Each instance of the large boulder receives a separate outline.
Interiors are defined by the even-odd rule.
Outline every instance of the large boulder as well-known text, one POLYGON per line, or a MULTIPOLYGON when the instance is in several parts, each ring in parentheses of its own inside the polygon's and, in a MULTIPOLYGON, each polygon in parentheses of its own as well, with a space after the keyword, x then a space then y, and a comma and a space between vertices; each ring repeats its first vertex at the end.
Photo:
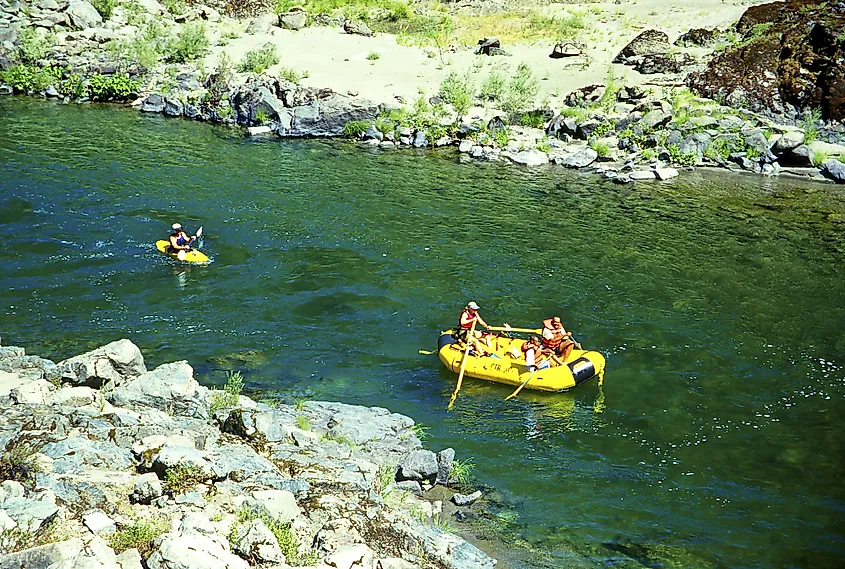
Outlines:
POLYGON ((685 53, 672 53, 668 54, 649 54, 628 58, 626 63, 631 66, 638 72, 645 75, 652 74, 674 74, 682 72, 687 68, 696 64, 695 58, 685 53))
POLYGON ((701 160, 713 137, 706 133, 702 132, 689 135, 678 145, 679 152, 683 155, 696 155, 699 162, 701 160))
POLYGON ((549 163, 549 158, 547 154, 538 149, 534 148, 517 152, 510 155, 511 160, 518 164, 521 164, 527 166, 537 166, 547 164, 549 163))
POLYGON ((717 34, 716 30, 710 30, 702 28, 693 28, 680 36, 674 43, 674 45, 687 47, 691 46, 708 47, 715 43, 717 34))
POLYGON ((152 569, 249 569, 247 562, 232 553, 227 540, 217 535, 187 534, 172 532, 158 537, 153 543, 154 550, 147 561, 147 568, 152 569))
POLYGON ((624 47, 614 59, 612 63, 618 63, 627 64, 631 58, 651 54, 660 54, 669 52, 672 47, 667 36, 664 32, 657 30, 650 29, 642 32, 624 47))
POLYGON ((257 512, 262 512, 267 514, 273 519, 281 523, 288 523, 302 513, 292 492, 281 490, 256 490, 246 499, 245 504, 250 508, 257 512))
POLYGON ((0 569, 40 568, 71 569, 121 569, 114 552, 103 539, 96 536, 89 535, 83 538, 76 538, 66 541, 52 543, 1 556, 0 561, 0 569))
POLYGON ((367 37, 373 36, 373 31, 364 23, 359 21, 355 21, 347 19, 343 25, 343 30, 348 34, 361 35, 367 37))
POLYGON ((755 111, 796 116, 807 109, 820 109, 824 119, 843 120, 845 114, 845 44, 837 39, 845 30, 845 19, 837 10, 837 4, 812 0, 788 0, 750 7, 737 24, 736 29, 743 36, 742 41, 718 54, 702 72, 691 73, 687 79, 688 85, 701 95, 712 98, 722 98, 731 104, 742 104, 755 111))
POLYGON ((845 184, 845 163, 832 159, 824 162, 821 169, 821 174, 839 184, 845 184))
POLYGON ((161 94, 154 93, 147 96, 142 103, 140 107, 140 112, 162 113, 166 107, 165 99, 161 94))
POLYGON ((126 338, 111 343, 87 353, 64 360, 57 365, 63 379, 74 385, 83 385, 98 389, 108 382, 115 386, 119 386, 126 381, 136 378, 147 371, 139 348, 126 338))
POLYGON ((102 17, 92 4, 84 0, 72 0, 65 11, 67 18, 74 27, 81 29, 85 29, 95 27, 99 27, 103 22, 102 17))
POLYGON ((299 30, 305 27, 307 22, 307 12, 299 8, 294 7, 291 11, 284 13, 279 13, 278 18, 279 26, 285 29, 294 30, 299 30))
POLYGON ((149 407, 165 411, 174 415, 204 419, 208 417, 207 388, 200 386, 193 376, 193 369, 186 361, 181 361, 162 365, 123 384, 108 393, 108 402, 120 407, 149 407))
POLYGON ((583 168, 590 165, 598 158, 598 154, 593 148, 586 147, 581 150, 567 156, 559 156, 554 159, 555 164, 571 168, 583 168))
POLYGON ((571 137, 575 135, 577 130, 577 120, 573 117, 565 117, 561 115, 556 115, 549 123, 546 128, 545 133, 549 136, 559 138, 564 138, 563 135, 571 137))
POLYGON ((286 559, 279 546, 277 539, 261 519, 255 519, 250 523, 239 526, 235 531, 232 537, 233 549, 243 557, 265 563, 284 563, 286 559))
POLYGON ((570 107, 585 107, 593 105, 599 102, 604 96, 607 88, 603 85, 590 85, 575 90, 569 93, 564 100, 565 104, 570 107))
POLYGON ((434 481, 438 473, 438 465, 437 456, 432 451, 422 449, 411 452, 398 466, 399 467, 396 477, 398 481, 407 480, 415 480, 419 481, 426 480, 434 481))
POLYGON ((353 98, 345 95, 332 93, 322 98, 316 98, 310 104, 294 107, 289 129, 279 129, 279 134, 285 136, 320 137, 333 137, 342 135, 346 124, 353 121, 370 121, 375 120, 379 112, 379 106, 369 100, 353 98))

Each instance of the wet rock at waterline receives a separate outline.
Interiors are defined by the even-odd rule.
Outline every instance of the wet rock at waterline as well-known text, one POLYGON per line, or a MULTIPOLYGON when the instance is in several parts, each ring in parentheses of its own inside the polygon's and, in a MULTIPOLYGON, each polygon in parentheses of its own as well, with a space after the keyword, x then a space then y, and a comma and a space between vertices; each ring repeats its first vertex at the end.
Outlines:
MULTIPOLYGON (((429 520, 442 514, 441 503, 455 492, 441 485, 444 498, 423 498, 421 482, 428 488, 449 470, 455 453, 451 448, 438 454, 421 448, 410 418, 383 409, 310 401, 303 406, 285 405, 270 407, 239 395, 236 404, 211 414, 208 407, 217 395, 197 385, 187 362, 164 364, 103 393, 93 388, 49 384, 20 348, 0 348, 1 382, 26 387, 43 381, 51 386, 40 400, 28 403, 0 397, 4 426, 3 446, 27 444, 43 466, 34 486, 6 480, 0 487, 0 527, 35 533, 59 518, 68 532, 66 541, 5 555, 0 563, 4 567, 83 567, 183 569, 189 567, 245 569, 254 566, 290 566, 303 561, 284 555, 312 555, 311 567, 349 567, 360 561, 371 567, 412 567, 421 554, 451 569, 492 568, 496 562, 463 539, 432 526, 429 520), (155 520, 158 528, 142 560, 136 550, 116 555, 108 544, 91 533, 105 536, 130 529, 137 519, 155 520), (411 490, 397 505, 388 506, 381 493, 400 486, 411 490), (289 529, 284 553, 272 528, 280 523, 289 529), (403 475, 393 466, 414 480, 397 482, 403 475)), ((93 354, 115 354, 110 345, 65 361, 84 361, 93 354)), ((124 339, 121 352, 136 353, 137 347, 124 339)))

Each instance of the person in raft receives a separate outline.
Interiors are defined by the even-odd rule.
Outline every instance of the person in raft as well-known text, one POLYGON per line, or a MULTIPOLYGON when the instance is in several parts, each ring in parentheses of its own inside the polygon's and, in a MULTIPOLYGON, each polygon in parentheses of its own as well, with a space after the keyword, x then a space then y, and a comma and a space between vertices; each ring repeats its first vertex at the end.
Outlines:
POLYGON ((196 238, 196 236, 190 237, 185 233, 180 223, 174 223, 172 226, 172 232, 169 238, 170 248, 171 252, 187 251, 191 250, 191 244, 196 238))
MULTIPOLYGON (((538 370, 538 365, 543 365, 538 362, 543 351, 540 337, 535 335, 531 335, 528 340, 523 343, 520 348, 524 356, 526 362, 526 366, 529 372, 533 373, 538 370)), ((548 358, 543 362, 547 368, 548 366, 548 358)))
POLYGON ((472 342, 477 352, 482 356, 485 352, 481 346, 480 340, 484 340, 488 350, 492 350, 492 345, 489 336, 477 330, 478 325, 488 329, 489 326, 478 313, 479 305, 473 301, 470 301, 462 312, 459 319, 459 324, 454 334, 457 339, 462 342, 467 343, 467 337, 474 321, 476 324, 476 328, 472 342))
POLYGON ((572 333, 565 330, 558 315, 543 321, 542 340, 542 347, 547 351, 552 353, 565 361, 572 351, 576 344, 572 339, 572 333))

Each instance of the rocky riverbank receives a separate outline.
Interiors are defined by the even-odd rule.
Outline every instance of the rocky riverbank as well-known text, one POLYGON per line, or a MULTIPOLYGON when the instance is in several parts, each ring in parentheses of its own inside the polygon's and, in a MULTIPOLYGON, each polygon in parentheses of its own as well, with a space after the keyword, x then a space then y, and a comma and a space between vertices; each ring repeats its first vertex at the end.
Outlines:
MULTIPOLYGON (((553 165, 594 171, 619 183, 671 179, 683 168, 715 167, 766 175, 787 174, 845 184, 845 130, 841 123, 845 4, 791 0, 751 6, 732 27, 692 28, 673 39, 661 29, 638 31, 606 64, 604 81, 549 93, 532 64, 524 62, 513 68, 502 62, 516 48, 492 37, 480 38, 474 50, 458 45, 454 27, 471 7, 455 7, 449 12, 418 2, 338 8, 329 13, 310 13, 300 5, 233 2, 211 5, 151 0, 0 0, 2 91, 32 93, 63 100, 131 102, 143 112, 242 126, 251 136, 346 137, 383 149, 454 146, 463 155, 480 160, 507 160, 526 166, 553 165), (376 66, 382 51, 337 56, 313 46, 313 38, 353 49, 386 48, 408 63, 386 69, 387 76, 411 67, 424 82, 437 77, 439 86, 419 85, 416 96, 367 89, 367 83, 387 80, 360 65, 376 66), (375 94, 376 99, 361 96, 358 90, 304 85, 310 71, 281 66, 280 59, 305 46, 321 53, 313 70, 337 69, 337 59, 357 66, 361 89, 375 94), (428 41, 426 49, 384 42, 387 32, 375 33, 370 26, 412 35, 409 43, 428 41), (425 68, 431 60, 440 62, 435 73, 425 68), (752 73, 743 71, 747 61, 757 61, 752 73), (453 58, 468 62, 461 68, 453 58)), ((547 45, 549 59, 569 62, 559 69, 591 79, 602 55, 584 40, 591 13, 598 19, 588 37, 606 52, 617 44, 599 37, 602 29, 611 26, 612 15, 597 8, 582 12, 545 12, 534 6, 521 16, 523 36, 533 29, 539 39, 568 38, 547 45)), ((500 7, 489 7, 504 22, 515 17, 500 7)), ((334 85, 350 84, 348 80, 324 79, 334 85)), ((626 27, 618 26, 621 37, 633 35, 626 27)))
POLYGON ((12 346, 0 347, 0 564, 0 568, 207 569, 283 568, 301 566, 338 569, 489 568, 497 562, 448 529, 452 513, 468 514, 482 493, 456 494, 462 476, 452 448, 436 453, 423 449, 413 419, 381 409, 314 401, 267 405, 241 395, 236 380, 223 391, 211 391, 198 383, 188 362, 169 363, 147 371, 141 351, 127 339, 56 364, 12 346))

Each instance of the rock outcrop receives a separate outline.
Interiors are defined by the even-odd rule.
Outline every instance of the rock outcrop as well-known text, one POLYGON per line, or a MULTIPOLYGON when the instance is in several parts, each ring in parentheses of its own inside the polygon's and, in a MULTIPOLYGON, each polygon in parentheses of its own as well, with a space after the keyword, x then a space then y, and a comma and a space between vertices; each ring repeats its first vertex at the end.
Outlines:
MULTIPOLYGON (((0 396, 0 452, 17 456, 16 469, 3 472, 18 479, 0 483, 0 531, 9 530, 0 541, 0 569, 27 567, 60 567, 64 569, 154 569, 282 567, 396 567, 420 569, 423 557, 446 569, 492 569, 496 562, 463 539, 425 522, 441 512, 443 501, 430 502, 416 496, 436 483, 447 485, 454 451, 449 448, 437 454, 422 448, 410 418, 383 409, 324 402, 270 406, 240 396, 238 404, 220 409, 214 393, 198 385, 187 362, 169 363, 146 372, 139 349, 126 339, 63 362, 61 374, 51 374, 52 384, 42 376, 57 366, 16 347, 0 347, 0 386, 8 392, 38 392, 35 401, 0 396), (103 391, 75 384, 90 382, 105 384, 103 391), (419 490, 411 494, 393 491, 409 484, 419 490), (123 550, 128 535, 140 549, 123 550), (43 382, 51 389, 27 390, 27 386, 43 382), (47 545, 27 547, 34 535, 47 545), (62 535, 52 533, 60 524, 62 535)), ((467 509, 480 493, 456 500, 467 509)), ((444 502, 455 493, 443 486, 444 502)))
POLYGON ((810 109, 819 109, 824 119, 845 120, 845 40, 845 5, 841 2, 818 2, 814 0, 787 0, 750 7, 736 25, 736 30, 742 37, 741 41, 713 58, 706 70, 690 74, 687 81, 692 89, 706 97, 722 99, 732 104, 743 105, 757 111, 795 116, 810 109))

